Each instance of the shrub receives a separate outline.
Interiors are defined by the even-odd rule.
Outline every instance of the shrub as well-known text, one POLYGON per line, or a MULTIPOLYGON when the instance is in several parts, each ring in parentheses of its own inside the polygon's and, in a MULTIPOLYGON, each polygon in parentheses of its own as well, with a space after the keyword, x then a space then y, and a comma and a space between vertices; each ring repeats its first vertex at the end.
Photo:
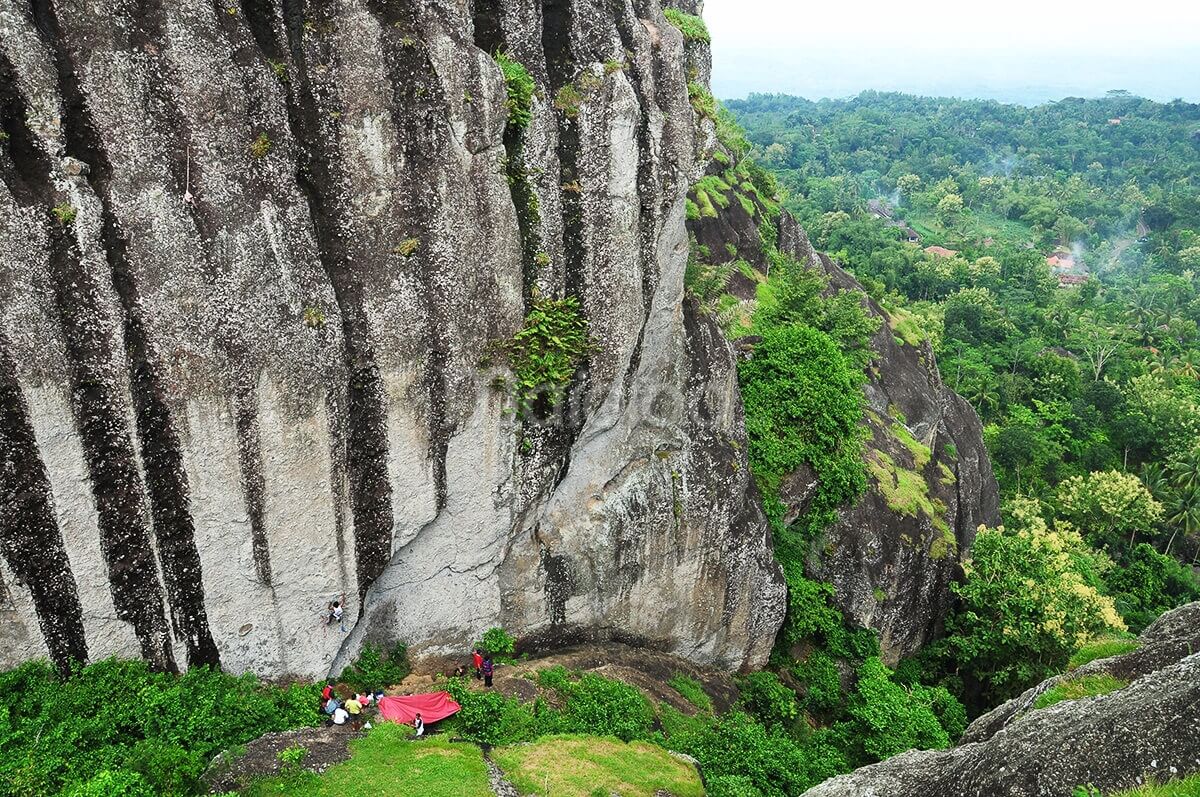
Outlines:
POLYGON ((794 676, 805 684, 804 706, 808 711, 825 712, 833 711, 841 705, 842 695, 840 674, 834 659, 822 650, 812 651, 805 661, 797 663, 791 667, 794 676))
POLYGON ((415 254, 420 249, 421 241, 417 238, 411 237, 403 240, 393 248, 393 252, 402 256, 408 258, 415 254))
POLYGON ((52 208, 52 212, 60 224, 65 227, 71 225, 77 217, 77 210, 67 202, 63 202, 56 205, 52 208))
POLYGON ((801 743, 781 733, 772 733, 744 713, 734 712, 705 723, 699 723, 670 737, 668 744, 670 748, 696 758, 706 779, 741 778, 735 784, 744 790, 748 784, 769 797, 782 797, 800 794, 813 785, 847 769, 846 760, 831 743, 829 734, 819 731, 812 734, 801 743))
MULTIPOLYGON (((910 749, 944 748, 950 745, 949 735, 933 711, 934 695, 919 685, 907 689, 891 680, 891 673, 878 658, 872 657, 864 662, 858 673, 858 681, 848 706, 848 713, 853 722, 853 731, 849 736, 860 763, 879 761, 910 749)), ((937 700, 952 699, 943 690, 937 694, 937 700)))
POLYGON ((1098 674, 1069 679, 1060 683, 1038 696, 1033 705, 1034 710, 1045 708, 1060 702, 1107 694, 1127 686, 1128 682, 1106 674, 1098 674))
POLYGON ((508 124, 522 130, 530 124, 532 103, 536 88, 533 78, 526 68, 519 62, 502 53, 496 53, 496 60, 506 81, 507 97, 505 105, 508 115, 508 124))
POLYGON ((295 771, 300 767, 308 752, 307 748, 302 745, 294 744, 278 752, 277 757, 281 765, 281 769, 285 771, 295 771))
POLYGON ((791 725, 799 715, 795 693, 780 681, 775 673, 767 671, 758 671, 750 674, 739 680, 740 705, 756 717, 768 728, 785 728, 791 725))
POLYGON ((1200 584, 1187 567, 1172 557, 1163 555, 1146 543, 1140 543, 1128 554, 1121 567, 1113 568, 1103 574, 1106 593, 1112 596, 1116 607, 1131 631, 1140 632, 1164 612, 1188 602, 1200 600, 1200 584))
POLYGON ((511 656, 515 649, 515 639, 502 628, 496 627, 490 629, 483 635, 482 648, 493 656, 511 656))
POLYGON ((815 511, 829 510, 861 494, 867 485, 862 460, 862 434, 859 424, 863 412, 862 375, 852 372, 832 338, 810 327, 796 324, 765 329, 751 359, 738 362, 738 375, 744 402, 751 468, 765 496, 776 497, 783 477, 805 464, 811 464, 820 482, 812 504, 815 511))
POLYGON ((614 736, 624 741, 648 738, 654 717, 653 709, 648 700, 634 687, 620 681, 605 678, 592 673, 583 673, 576 681, 568 681, 560 693, 566 699, 561 714, 560 732, 588 734, 602 736, 614 736))
POLYGON ((711 38, 705 22, 701 17, 685 13, 673 8, 668 8, 664 10, 664 15, 669 22, 681 31, 686 41, 709 43, 711 38))
POLYGON ((696 82, 689 82, 687 86, 690 103, 697 114, 702 117, 712 120, 716 120, 718 116, 718 103, 705 86, 696 82))
POLYGON ((308 686, 274 687, 261 685, 252 674, 237 677, 199 666, 180 676, 151 672, 145 663, 109 659, 76 670, 61 683, 45 662, 32 662, 0 675, 0 745, 0 780, 15 794, 53 794, 75 790, 80 794, 183 794, 196 792, 209 759, 218 752, 270 732, 319 723, 317 688, 308 686))
POLYGON ((1017 504, 1013 508, 1013 528, 981 529, 976 538, 964 581, 951 586, 960 599, 960 607, 948 620, 947 645, 961 672, 981 683, 987 701, 995 703, 1014 696, 1029 686, 1063 670, 1076 649, 1096 637, 1126 630, 1111 600, 1096 590, 1097 574, 1111 565, 1104 556, 1090 549, 1070 527, 1051 529, 1031 505, 1017 504))
POLYGON ((677 673, 668 681, 668 685, 674 689, 696 708, 704 712, 711 713, 713 708, 711 699, 698 681, 681 673, 677 673))
POLYGON ((531 740, 537 736, 539 715, 544 708, 547 714, 554 713, 537 702, 531 707, 523 706, 520 702, 494 691, 474 691, 470 689, 465 679, 452 679, 447 686, 447 690, 461 707, 453 721, 456 728, 463 736, 477 742, 493 745, 513 743, 531 740))
POLYGON ((556 92, 553 107, 571 119, 577 118, 583 101, 583 96, 575 85, 571 83, 567 83, 556 92))
POLYGON ((761 792, 754 784, 750 778, 739 775, 727 775, 708 779, 707 784, 707 797, 761 797, 761 792))
POLYGON ((373 691, 399 683, 411 673, 411 666, 408 660, 406 645, 398 642, 387 650, 368 643, 364 645, 357 659, 342 671, 340 679, 356 691, 373 691))

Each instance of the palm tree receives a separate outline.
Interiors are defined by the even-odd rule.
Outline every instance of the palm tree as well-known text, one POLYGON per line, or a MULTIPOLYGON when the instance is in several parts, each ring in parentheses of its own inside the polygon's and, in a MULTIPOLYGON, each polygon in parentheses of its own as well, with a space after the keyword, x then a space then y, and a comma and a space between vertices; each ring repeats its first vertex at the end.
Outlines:
POLYGON ((1200 356, 1194 351, 1188 351, 1183 354, 1174 358, 1172 362, 1171 369, 1172 374, 1176 377, 1195 380, 1200 376, 1200 356))
POLYGON ((1148 462, 1142 465, 1140 477, 1143 483, 1155 498, 1161 500, 1170 492, 1170 481, 1162 465, 1154 462, 1148 462))
POLYGON ((1176 490, 1181 491, 1194 488, 1200 488, 1200 445, 1190 451, 1170 461, 1167 466, 1167 474, 1176 490))
POLYGON ((989 410, 995 410, 999 404, 999 394, 992 379, 982 378, 972 385, 967 386, 967 398, 975 407, 981 417, 987 419, 990 415, 989 410))
POLYGON ((1167 507, 1166 519, 1174 528, 1166 549, 1165 553, 1169 554, 1174 540, 1179 531, 1183 531, 1186 537, 1190 537, 1200 530, 1200 488, 1192 486, 1179 491, 1169 503, 1167 507))

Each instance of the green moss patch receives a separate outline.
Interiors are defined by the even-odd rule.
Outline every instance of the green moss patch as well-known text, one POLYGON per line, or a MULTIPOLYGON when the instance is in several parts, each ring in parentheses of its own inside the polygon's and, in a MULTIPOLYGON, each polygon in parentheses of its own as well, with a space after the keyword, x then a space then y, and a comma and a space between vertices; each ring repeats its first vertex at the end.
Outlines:
POLYGON ((889 325, 897 339, 907 345, 917 347, 928 337, 913 314, 901 309, 896 309, 887 312, 889 325))
POLYGON ((949 544, 947 537, 951 531, 945 518, 946 508, 944 503, 930 496, 928 484, 921 473, 898 465, 890 455, 883 451, 871 451, 866 458, 867 466, 888 506, 893 510, 910 517, 924 516, 930 519, 935 529, 942 533, 943 539, 935 542, 943 556, 946 552, 945 546, 949 544))

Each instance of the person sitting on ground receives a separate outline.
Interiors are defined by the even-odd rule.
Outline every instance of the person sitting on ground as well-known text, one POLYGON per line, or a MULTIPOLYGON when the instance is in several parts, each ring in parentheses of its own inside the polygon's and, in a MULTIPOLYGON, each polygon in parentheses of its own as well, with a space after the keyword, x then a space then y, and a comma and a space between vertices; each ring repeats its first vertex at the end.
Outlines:
POLYGON ((355 697, 356 699, 364 709, 370 707, 373 702, 373 695, 369 692, 364 693, 358 693, 355 697))
POLYGON ((478 681, 482 676, 483 656, 480 650, 477 648, 473 650, 472 661, 475 672, 475 677, 478 681))
POLYGON ((466 667, 463 665, 459 665, 454 672, 453 677, 458 678, 465 677, 466 673, 466 667))
POLYGON ((377 705, 381 699, 386 696, 383 690, 377 690, 374 694, 374 701, 377 705))
POLYGON ((333 713, 332 720, 335 725, 343 725, 346 723, 350 716, 346 709, 339 706, 333 713))
POLYGON ((482 671, 484 679, 485 687, 492 687, 494 668, 494 664, 490 655, 483 658, 482 671))
POLYGON ((362 705, 359 701, 356 696, 346 701, 344 707, 351 716, 356 718, 362 712, 362 705))
POLYGON ((416 714, 414 721, 415 735, 418 738, 423 736, 425 728, 425 725, 420 714, 416 714))
POLYGON ((341 706, 340 702, 335 697, 331 697, 326 703, 324 709, 325 713, 332 716, 341 706))

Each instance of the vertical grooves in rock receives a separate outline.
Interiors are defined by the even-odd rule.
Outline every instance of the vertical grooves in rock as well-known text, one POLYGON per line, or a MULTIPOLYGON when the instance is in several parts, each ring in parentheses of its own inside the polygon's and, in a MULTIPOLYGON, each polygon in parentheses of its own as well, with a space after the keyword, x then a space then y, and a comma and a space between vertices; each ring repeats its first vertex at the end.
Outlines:
POLYGON ((15 368, 6 341, 0 338, 0 504, 4 509, 0 514, 0 551, 16 579, 30 589, 41 632, 53 662, 60 673, 68 673, 72 661, 86 661, 87 653, 78 591, 55 518, 51 490, 16 377, 15 368))
MULTIPOLYGON (((640 110, 637 129, 639 156, 637 185, 641 206, 639 217, 639 250, 641 262, 643 317, 627 370, 624 385, 624 395, 627 403, 635 374, 640 365, 646 327, 645 321, 649 318, 658 281, 655 225, 659 217, 669 212, 669 208, 656 207, 657 192, 654 186, 653 139, 650 128, 647 109, 656 99, 648 95, 640 68, 635 59, 630 59, 627 74, 637 97, 640 110)), ((624 49, 628 52, 636 52, 633 25, 641 25, 628 11, 632 12, 631 7, 613 5, 617 29, 624 49)))
POLYGON ((241 473, 248 514, 251 522, 252 550, 256 573, 260 583, 269 587, 273 586, 268 540, 265 524, 265 480, 263 471, 256 397, 252 390, 239 391, 236 412, 236 421, 239 467, 241 473))
MULTIPOLYGON (((568 295, 583 297, 583 213, 582 192, 571 188, 578 185, 578 157, 581 144, 578 121, 563 111, 560 115, 559 135, 557 148, 561 169, 563 220, 565 290, 568 295)), ((543 9, 544 15, 542 37, 543 48, 545 52, 551 99, 574 78, 576 59, 571 50, 571 36, 573 24, 573 0, 546 0, 543 9)))
MULTIPOLYGON (((175 670, 150 535, 144 521, 142 490, 134 452, 116 391, 104 369, 113 360, 96 294, 97 290, 83 264, 74 236, 48 212, 61 201, 52 183, 49 159, 32 144, 33 137, 26 128, 18 139, 30 144, 17 160, 24 172, 25 182, 33 192, 34 205, 45 216, 49 248, 49 274, 66 350, 72 409, 85 455, 99 519, 100 541, 117 616, 133 625, 144 658, 158 669, 175 670)), ((51 8, 42 0, 36 0, 34 8, 40 31, 55 31, 51 8)), ((11 73, 11 65, 3 64, 6 72, 11 73)))
MULTIPOLYGON (((127 243, 112 209, 110 191, 112 168, 97 135, 69 55, 59 40, 57 20, 52 9, 42 0, 39 15, 44 20, 42 30, 54 52, 65 109, 64 129, 68 154, 89 165, 88 181, 101 203, 103 244, 123 316, 123 330, 133 401, 153 525, 175 635, 186 642, 188 666, 219 666, 219 655, 208 624, 194 525, 190 512, 190 489, 184 465, 180 441, 166 399, 157 356, 153 351, 144 325, 137 285, 127 257, 127 243)), ((161 18, 161 10, 142 7, 144 20, 161 18)), ((131 458, 132 473, 126 477, 133 488, 139 477, 131 458)))
MULTIPOLYGON (((393 95, 389 111, 409 173, 415 175, 433 175, 444 167, 437 160, 446 150, 447 123, 442 117, 449 105, 425 45, 427 37, 416 27, 423 13, 412 0, 368 0, 367 4, 380 26, 388 77, 393 95)), ((453 431, 447 410, 447 368, 451 364, 447 328, 452 322, 438 296, 439 286, 436 280, 421 280, 421 297, 427 317, 424 333, 429 356, 423 371, 423 385, 427 401, 427 423, 437 511, 445 509, 448 491, 446 464, 449 439, 453 431)), ((410 229, 422 231, 430 237, 438 227, 442 200, 431 181, 415 178, 406 186, 411 198, 406 210, 410 229)), ((409 260, 410 265, 432 255, 429 240, 422 242, 422 251, 409 260)))
MULTIPOLYGON (((532 302, 539 272, 538 258, 542 248, 540 232, 540 212, 537 195, 529 178, 529 168, 524 152, 525 130, 516 124, 508 123, 505 127, 503 140, 506 156, 505 164, 509 187, 517 219, 522 248, 522 275, 524 303, 527 314, 532 308, 532 302)), ((500 0, 476 0, 474 8, 474 41, 478 48, 493 56, 506 49, 501 18, 500 0)))
MULTIPOLYGON (((355 272, 342 231, 347 229, 338 200, 340 152, 337 137, 326 135, 321 126, 322 115, 316 89, 310 76, 304 41, 305 23, 319 24, 320 9, 311 9, 306 20, 306 0, 284 0, 282 8, 289 52, 295 68, 298 86, 288 88, 288 118, 298 149, 297 183, 306 197, 315 228, 320 258, 336 297, 343 325, 348 407, 344 450, 355 536, 355 555, 360 601, 373 581, 384 571, 391 556, 393 516, 387 458, 386 393, 369 338, 361 280, 355 272)), ((279 52, 269 25, 263 23, 263 14, 271 13, 261 0, 249 0, 244 5, 254 35, 265 53, 279 52)))
MULTIPOLYGON (((29 588, 41 631, 52 661, 61 673, 68 672, 72 661, 86 661, 87 651, 78 591, 55 515, 53 495, 21 391, 10 347, 0 332, 0 508, 0 551, 16 580, 29 588)), ((11 64, 0 49, 0 130, 6 134, 9 143, 0 146, 0 178, 21 205, 38 205, 40 174, 22 173, 40 159, 25 122, 27 107, 17 85, 11 64), (2 147, 6 147, 13 157, 8 159, 2 147)))

